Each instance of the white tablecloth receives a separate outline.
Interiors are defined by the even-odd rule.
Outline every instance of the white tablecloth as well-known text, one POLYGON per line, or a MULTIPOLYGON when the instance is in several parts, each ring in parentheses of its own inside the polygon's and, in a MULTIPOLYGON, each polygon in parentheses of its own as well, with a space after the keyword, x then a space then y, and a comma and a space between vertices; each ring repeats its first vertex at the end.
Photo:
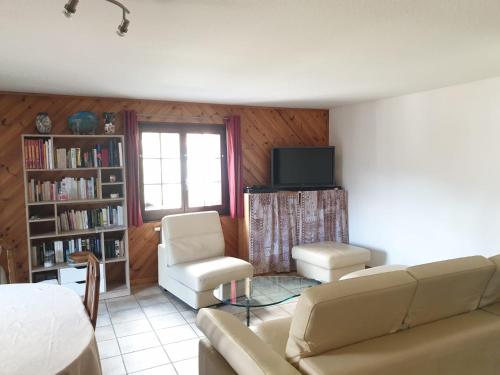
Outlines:
POLYGON ((10 284, 0 286, 0 375, 56 374, 73 375, 101 375, 101 370, 98 352, 93 329, 83 306, 81 298, 71 290, 60 286, 43 284, 10 284))

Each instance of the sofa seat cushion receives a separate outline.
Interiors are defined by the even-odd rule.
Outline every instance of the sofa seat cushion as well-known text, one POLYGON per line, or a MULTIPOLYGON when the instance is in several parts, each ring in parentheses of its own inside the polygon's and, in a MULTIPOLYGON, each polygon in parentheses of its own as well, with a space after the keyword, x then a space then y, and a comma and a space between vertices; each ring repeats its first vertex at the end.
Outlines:
POLYGON ((500 375, 500 318, 479 310, 470 313, 459 315, 410 329, 327 352, 317 356, 302 359, 299 364, 300 373, 312 375, 424 375, 469 375, 473 374, 490 375, 500 375))
POLYGON ((233 280, 240 280, 253 276, 253 266, 249 263, 241 259, 230 257, 217 257, 199 260, 192 262, 182 263, 167 267, 167 272, 168 276, 178 281, 188 287, 198 292, 204 291, 217 288, 221 284, 233 280))
POLYGON ((333 269, 346 267, 357 264, 366 264, 370 259, 370 251, 363 248, 342 243, 330 241, 324 241, 326 242, 321 242, 299 245, 292 247, 292 257, 297 260, 312 264, 327 269, 333 269))
POLYGON ((286 346, 289 335, 290 328, 292 320, 292 317, 286 317, 288 318, 283 318, 266 321, 262 323, 257 325, 253 330, 258 337, 265 342, 271 346, 278 354, 284 358, 285 354, 286 346))

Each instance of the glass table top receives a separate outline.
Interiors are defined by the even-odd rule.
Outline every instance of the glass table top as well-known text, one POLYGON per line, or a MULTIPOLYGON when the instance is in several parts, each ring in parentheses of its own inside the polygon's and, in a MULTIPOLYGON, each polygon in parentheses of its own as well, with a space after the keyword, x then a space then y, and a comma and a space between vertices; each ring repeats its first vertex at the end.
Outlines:
POLYGON ((318 281, 298 276, 256 276, 256 277, 244 279, 239 281, 235 280, 221 285, 214 291, 214 296, 223 303, 229 305, 245 307, 262 307, 277 304, 298 296, 305 290, 313 286, 322 284, 318 281))

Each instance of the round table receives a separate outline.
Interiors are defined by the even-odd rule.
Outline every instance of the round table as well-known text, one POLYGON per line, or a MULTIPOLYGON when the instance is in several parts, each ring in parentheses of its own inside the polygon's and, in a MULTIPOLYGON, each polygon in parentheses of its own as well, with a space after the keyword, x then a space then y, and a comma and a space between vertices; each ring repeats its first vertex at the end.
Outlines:
POLYGON ((57 285, 39 284, 9 284, 0 286, 0 374, 16 375, 32 374, 101 375, 101 369, 97 347, 93 329, 80 297, 71 290, 57 285))

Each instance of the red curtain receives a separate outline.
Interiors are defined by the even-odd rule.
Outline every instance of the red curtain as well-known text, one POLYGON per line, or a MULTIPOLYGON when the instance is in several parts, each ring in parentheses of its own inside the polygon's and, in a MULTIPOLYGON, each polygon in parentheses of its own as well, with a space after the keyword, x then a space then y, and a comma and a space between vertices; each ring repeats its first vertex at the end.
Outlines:
POLYGON ((136 111, 124 111, 124 116, 123 120, 126 146, 126 160, 127 166, 126 170, 127 198, 128 224, 130 226, 141 226, 143 223, 140 201, 139 158, 139 133, 137 115, 136 111))
POLYGON ((240 117, 236 115, 225 117, 224 120, 226 131, 227 153, 227 165, 229 189, 230 213, 231 218, 239 218, 243 217, 243 193, 242 170, 242 157, 241 134, 240 117))

